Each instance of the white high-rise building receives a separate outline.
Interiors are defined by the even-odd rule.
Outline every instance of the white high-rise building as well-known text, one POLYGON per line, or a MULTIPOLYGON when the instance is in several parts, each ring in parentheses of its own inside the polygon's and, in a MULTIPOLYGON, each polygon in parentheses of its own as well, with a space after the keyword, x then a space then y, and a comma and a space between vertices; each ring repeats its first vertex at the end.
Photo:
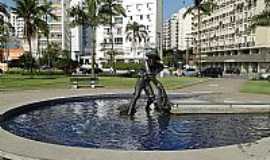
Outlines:
POLYGON ((23 18, 17 18, 17 17, 16 13, 12 12, 10 14, 10 24, 13 26, 14 30, 14 35, 16 38, 23 39, 24 37, 24 22, 23 18))
POLYGON ((173 49, 178 49, 178 33, 179 35, 178 28, 178 13, 174 13, 176 14, 173 14, 171 18, 169 20, 169 29, 170 39, 169 37, 170 43, 170 48, 173 49))
MULTIPOLYGON (((91 38, 92 32, 91 27, 87 26, 77 26, 73 28, 71 28, 71 36, 72 40, 71 42, 72 48, 72 52, 71 56, 73 60, 86 64, 91 62, 88 61, 91 59, 91 54, 92 50, 91 45, 92 36, 91 38)), ((83 0, 72 0, 70 4, 71 8, 72 7, 83 4, 83 0)), ((70 17, 71 22, 72 21, 72 17, 70 17)))
POLYGON ((163 31, 162 29, 163 33, 163 37, 162 41, 163 45, 162 44, 163 48, 163 49, 167 50, 170 49, 170 39, 169 28, 169 24, 170 23, 166 22, 164 23, 163 24, 163 31))
POLYGON ((186 49, 191 47, 192 45, 192 34, 191 36, 192 30, 192 16, 189 14, 188 14, 184 17, 185 12, 186 14, 187 8, 183 8, 178 11, 178 50, 186 50, 186 49))
MULTIPOLYGON (((62 50, 70 50, 71 42, 71 38, 70 40, 71 34, 71 33, 69 25, 69 19, 67 11, 68 11, 70 5, 70 1, 68 0, 50 0, 51 3, 52 1, 52 7, 54 8, 52 12, 57 18, 58 19, 52 19, 52 17, 48 16, 49 34, 49 43, 53 43, 58 45, 62 50)), ((47 43, 47 38, 44 36, 42 36, 39 41, 40 47, 41 48, 47 48, 48 44, 47 43)), ((40 1, 40 3, 43 3, 45 1, 41 0, 40 1)), ((36 44, 38 43, 36 39, 36 44)), ((36 49, 37 49, 37 47, 33 47, 36 49)), ((45 17, 44 15, 44 19, 46 19, 45 17)), ((36 51, 35 49, 34 52, 36 51)))
POLYGON ((201 18, 200 33, 202 34, 198 34, 198 17, 196 13, 193 19, 193 35, 195 40, 194 43, 194 50, 197 54, 196 59, 197 63, 202 63, 203 67, 210 66, 219 66, 229 73, 233 71, 244 73, 261 72, 270 69, 270 42, 269 37, 270 31, 270 27, 259 27, 253 32, 249 32, 249 27, 252 22, 252 17, 262 12, 266 6, 264 0, 221 0, 223 1, 215 0, 216 6, 210 16, 203 15, 201 18))
MULTIPOLYGON (((117 61, 130 62, 134 61, 138 62, 144 58, 145 48, 156 48, 160 49, 162 45, 161 42, 162 35, 163 1, 161 0, 118 0, 126 10, 126 17, 118 16, 119 17, 114 17, 114 21, 115 25, 113 29, 114 41, 114 46, 115 50, 123 54, 116 56, 117 61), (141 43, 136 45, 137 46, 132 46, 132 42, 126 39, 126 27, 128 23, 132 23, 136 22, 145 26, 147 30, 148 34, 149 41, 145 43, 141 43), (136 52, 134 52, 134 47, 136 47, 136 52)), ((109 50, 111 47, 110 28, 109 24, 105 26, 98 27, 97 32, 97 43, 96 54, 97 62, 102 63, 100 62, 105 62, 110 58, 105 54, 105 50, 109 50)))
POLYGON ((163 25, 163 43, 165 46, 164 50, 165 49, 173 49, 182 50, 182 51, 187 49, 187 47, 191 47, 191 38, 192 38, 191 34, 192 30, 191 31, 192 25, 192 18, 189 14, 184 17, 185 11, 186 13, 187 8, 183 8, 178 11, 178 12, 173 14, 163 25))

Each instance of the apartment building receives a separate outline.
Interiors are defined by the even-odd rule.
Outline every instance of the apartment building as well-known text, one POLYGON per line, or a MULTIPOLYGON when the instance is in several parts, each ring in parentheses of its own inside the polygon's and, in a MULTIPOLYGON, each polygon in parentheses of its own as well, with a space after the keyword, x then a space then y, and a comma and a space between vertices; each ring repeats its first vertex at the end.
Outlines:
MULTIPOLYGON (((49 16, 47 17, 49 28, 50 33, 49 34, 49 43, 53 43, 58 45, 62 50, 70 50, 71 44, 71 33, 69 25, 70 20, 67 11, 70 5, 70 1, 68 0, 51 0, 48 2, 52 2, 52 7, 54 8, 52 12, 57 18, 58 19, 53 19, 53 18, 49 16)), ((39 42, 37 37, 33 45, 37 45, 39 43, 41 49, 42 48, 47 48, 48 44, 47 43, 47 39, 44 35, 39 38, 39 42)), ((34 49, 34 53, 36 53, 38 48, 37 47, 33 47, 34 49)), ((41 5, 45 1, 41 0, 40 0, 41 5)), ((45 15, 43 19, 46 19, 45 15)))
POLYGON ((185 11, 186 13, 187 8, 182 8, 176 13, 175 13, 163 24, 164 28, 163 33, 163 38, 164 36, 163 42, 165 46, 165 49, 177 49, 182 51, 186 50, 192 46, 192 37, 191 33, 192 23, 192 16, 190 15, 186 15, 186 17, 184 17, 185 11))
POLYGON ((170 38, 169 37, 170 44, 169 42, 170 46, 169 44, 170 49, 178 49, 178 38, 179 34, 178 25, 178 17, 179 17, 178 13, 174 13, 176 14, 173 14, 171 18, 169 20, 169 30, 170 38))
MULTIPOLYGON (((85 64, 90 63, 89 61, 91 58, 91 54, 92 50, 91 43, 93 37, 92 36, 92 30, 90 26, 77 26, 73 28, 71 28, 71 46, 72 51, 71 55, 72 59, 81 63, 85 64)), ((70 4, 71 7, 79 5, 83 5, 83 0, 72 0, 70 4)), ((72 17, 70 17, 71 22, 72 21, 72 17)))
POLYGON ((14 32, 13 36, 17 38, 22 39, 24 38, 24 22, 23 18, 17 18, 17 14, 13 12, 11 12, 10 15, 10 24, 13 26, 14 32))
POLYGON ((251 24, 251 19, 253 16, 262 12, 265 7, 264 0, 215 0, 217 7, 215 8, 210 16, 202 16, 200 31, 201 34, 198 34, 198 17, 196 13, 193 19, 193 23, 192 32, 195 40, 194 43, 194 51, 197 53, 196 60, 199 64, 201 59, 202 66, 218 66, 224 68, 224 71, 234 70, 238 70, 242 73, 262 72, 266 70, 270 67, 270 41, 269 39, 270 31, 269 27, 257 27, 256 31, 249 32, 249 27, 251 24))
POLYGON ((168 22, 164 22, 163 25, 163 30, 162 28, 163 36, 162 42, 163 50, 167 50, 170 49, 170 40, 169 27, 169 23, 168 22))
POLYGON ((126 17, 118 16, 113 19, 114 26, 112 31, 110 31, 110 26, 107 25, 98 27, 97 32, 97 47, 96 52, 97 62, 101 63, 109 60, 109 56, 104 53, 111 48, 111 43, 112 41, 109 33, 113 32, 114 38, 113 37, 114 46, 115 50, 121 54, 116 56, 117 61, 128 62, 138 62, 143 59, 147 48, 158 48, 159 51, 161 51, 162 41, 161 42, 162 36, 162 28, 163 6, 163 0, 135 0, 137 1, 129 0, 118 0, 126 10, 126 17), (137 43, 136 46, 133 46, 131 41, 130 41, 125 37, 127 36, 126 29, 127 24, 131 23, 136 22, 145 26, 148 33, 148 42, 137 43))

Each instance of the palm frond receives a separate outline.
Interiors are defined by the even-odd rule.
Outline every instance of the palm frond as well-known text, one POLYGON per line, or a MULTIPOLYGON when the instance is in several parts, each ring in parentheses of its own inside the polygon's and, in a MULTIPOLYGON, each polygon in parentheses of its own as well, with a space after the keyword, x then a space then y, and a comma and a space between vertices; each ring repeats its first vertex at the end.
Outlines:
POLYGON ((7 11, 6 7, 0 4, 0 12, 4 13, 6 16, 9 16, 9 12, 7 11))
POLYGON ((252 18, 252 22, 251 29, 252 29, 256 28, 256 26, 270 26, 270 10, 264 10, 263 12, 258 15, 257 15, 252 18))
POLYGON ((264 0, 266 5, 266 7, 270 7, 270 0, 264 0))
POLYGON ((211 15, 212 12, 214 12, 212 11, 218 7, 218 5, 217 4, 212 1, 214 0, 210 0, 206 1, 202 3, 201 4, 199 8, 201 9, 204 15, 211 15))
POLYGON ((192 14, 193 12, 196 8, 195 6, 193 6, 189 7, 185 12, 184 11, 183 18, 187 18, 185 17, 189 14, 192 14))

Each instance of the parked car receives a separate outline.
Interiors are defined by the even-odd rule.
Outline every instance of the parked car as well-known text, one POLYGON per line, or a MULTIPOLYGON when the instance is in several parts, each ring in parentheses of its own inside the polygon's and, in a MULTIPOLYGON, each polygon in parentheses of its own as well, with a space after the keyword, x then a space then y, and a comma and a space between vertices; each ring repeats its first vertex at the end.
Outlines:
POLYGON ((208 68, 207 68, 201 71, 200 74, 201 77, 210 77, 215 78, 222 77, 223 75, 223 69, 219 67, 214 68, 212 67, 208 68))
POLYGON ((259 77, 260 77, 260 79, 266 80, 270 80, 270 72, 266 72, 268 73, 261 73, 259 77))
POLYGON ((183 70, 182 75, 185 76, 198 76, 199 75, 199 71, 193 68, 190 68, 183 70))
POLYGON ((238 74, 239 76, 240 72, 240 69, 238 68, 230 68, 232 69, 228 69, 224 72, 227 74, 238 74))
POLYGON ((40 67, 40 69, 45 70, 51 69, 51 67, 47 65, 44 65, 40 67))
MULTIPOLYGON (((83 74, 91 74, 92 73, 92 69, 90 68, 84 68, 82 67, 78 70, 83 74)), ((95 68, 95 73, 98 74, 103 72, 104 71, 99 68, 95 68)))

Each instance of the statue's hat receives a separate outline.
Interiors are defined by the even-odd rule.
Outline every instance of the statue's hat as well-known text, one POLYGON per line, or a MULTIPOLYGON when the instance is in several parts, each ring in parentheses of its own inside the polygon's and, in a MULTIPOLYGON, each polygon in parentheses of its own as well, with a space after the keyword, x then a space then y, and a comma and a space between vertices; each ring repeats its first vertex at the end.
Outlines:
POLYGON ((151 51, 147 53, 146 52, 146 57, 150 59, 159 60, 161 60, 159 56, 156 51, 151 51))

